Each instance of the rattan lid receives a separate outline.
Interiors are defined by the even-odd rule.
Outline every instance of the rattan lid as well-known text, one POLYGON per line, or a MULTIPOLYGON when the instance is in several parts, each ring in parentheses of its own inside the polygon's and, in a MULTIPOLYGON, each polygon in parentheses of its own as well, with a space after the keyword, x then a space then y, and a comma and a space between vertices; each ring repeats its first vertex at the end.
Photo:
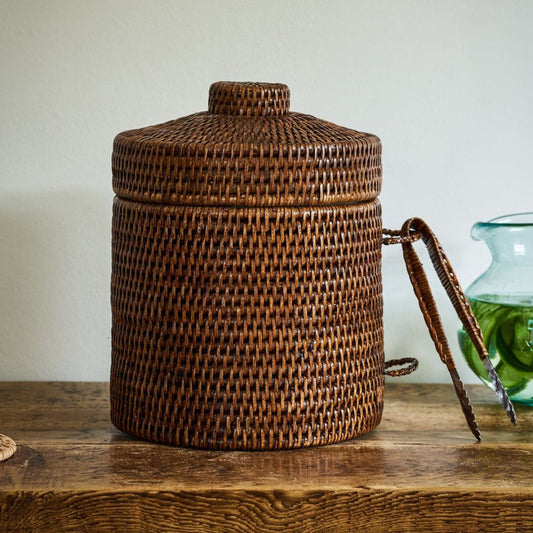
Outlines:
POLYGON ((261 205, 266 206, 287 205, 321 205, 356 202, 370 200, 379 194, 381 183, 381 143, 375 135, 359 132, 304 114, 289 111, 289 88, 284 84, 241 82, 217 82, 210 87, 208 111, 189 115, 166 123, 120 133, 115 139, 112 162, 114 191, 118 196, 144 202, 198 205, 261 205))

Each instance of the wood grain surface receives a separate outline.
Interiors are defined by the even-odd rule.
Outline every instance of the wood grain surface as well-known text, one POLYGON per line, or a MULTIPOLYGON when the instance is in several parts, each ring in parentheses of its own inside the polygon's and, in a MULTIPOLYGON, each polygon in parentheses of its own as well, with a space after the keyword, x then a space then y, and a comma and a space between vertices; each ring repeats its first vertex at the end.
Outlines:
POLYGON ((109 421, 108 385, 100 383, 0 383, 0 430, 17 441, 18 449, 13 457, 0 464, 0 532, 129 531, 343 532, 348 531, 489 531, 498 532, 533 531, 533 409, 517 405, 518 426, 511 426, 489 390, 482 386, 468 387, 484 440, 477 444, 467 429, 451 385, 387 384, 383 420, 378 429, 361 438, 330 446, 271 452, 220 452, 171 447, 135 440, 115 429, 109 421))

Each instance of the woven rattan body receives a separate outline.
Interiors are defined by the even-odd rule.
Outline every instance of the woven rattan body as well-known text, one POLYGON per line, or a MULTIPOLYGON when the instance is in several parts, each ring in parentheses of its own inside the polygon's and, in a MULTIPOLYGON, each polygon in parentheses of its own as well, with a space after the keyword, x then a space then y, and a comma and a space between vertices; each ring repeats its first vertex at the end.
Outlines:
POLYGON ((180 445, 216 449, 275 449, 324 444, 352 438, 376 427, 382 412, 384 358, 383 353, 381 262, 381 209, 377 197, 381 181, 380 142, 375 136, 349 130, 315 118, 288 112, 288 88, 280 84, 218 83, 211 87, 209 110, 158 126, 118 134, 112 155, 115 198, 113 216, 111 417, 120 430, 144 439, 180 445))

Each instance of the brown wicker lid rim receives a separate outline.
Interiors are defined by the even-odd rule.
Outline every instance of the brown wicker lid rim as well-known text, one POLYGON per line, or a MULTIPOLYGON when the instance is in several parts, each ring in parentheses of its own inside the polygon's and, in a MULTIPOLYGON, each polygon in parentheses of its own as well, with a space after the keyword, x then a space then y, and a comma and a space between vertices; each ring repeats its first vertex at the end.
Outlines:
POLYGON ((123 132, 115 138, 112 163, 114 191, 118 196, 132 200, 180 205, 283 206, 340 204, 372 200, 379 195, 381 184, 381 143, 377 136, 343 127, 308 115, 289 111, 290 93, 286 85, 278 83, 240 82, 216 82, 210 87, 208 111, 193 114, 161 124, 123 132))

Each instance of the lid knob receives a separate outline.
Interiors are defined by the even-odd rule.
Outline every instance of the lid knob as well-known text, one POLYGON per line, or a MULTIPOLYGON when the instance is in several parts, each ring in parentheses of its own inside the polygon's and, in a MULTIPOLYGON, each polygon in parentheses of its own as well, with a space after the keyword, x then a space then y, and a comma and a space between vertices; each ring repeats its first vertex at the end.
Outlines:
POLYGON ((209 104, 208 108, 210 113, 217 114, 251 116, 281 116, 289 113, 290 93, 287 85, 279 83, 241 82, 230 82, 220 81, 212 84, 209 91, 209 104))

